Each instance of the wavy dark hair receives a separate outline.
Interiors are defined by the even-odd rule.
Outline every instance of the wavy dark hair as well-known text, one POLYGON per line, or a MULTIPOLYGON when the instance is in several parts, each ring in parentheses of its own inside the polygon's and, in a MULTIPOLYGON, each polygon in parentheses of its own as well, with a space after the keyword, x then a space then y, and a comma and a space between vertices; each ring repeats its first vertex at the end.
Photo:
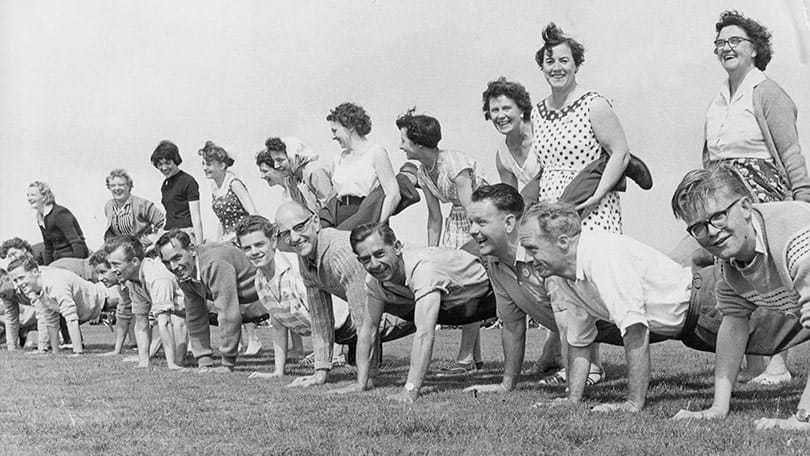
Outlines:
POLYGON ((440 122, 436 118, 426 115, 415 115, 413 108, 401 116, 396 121, 396 125, 398 129, 405 129, 406 136, 413 142, 424 147, 431 148, 436 148, 442 137, 440 122))
POLYGON ((499 97, 503 95, 513 100, 519 109, 523 110, 522 120, 529 121, 531 117, 532 104, 530 95, 527 89, 521 84, 517 82, 507 80, 503 75, 496 80, 489 82, 486 89, 482 94, 484 118, 487 120, 492 120, 489 113, 490 103, 490 99, 499 97))
POLYGON ((715 25, 716 33, 719 34, 722 29, 728 26, 737 26, 743 29, 750 39, 756 53, 754 60, 754 66, 763 72, 772 58, 771 35, 768 29, 756 21, 735 10, 728 10, 721 13, 719 21, 715 25))
POLYGON ((209 140, 205 142, 203 148, 199 150, 199 155, 206 161, 216 161, 224 164, 228 167, 232 166, 235 161, 225 149, 209 140))
POLYGON ((372 125, 371 119, 363 107, 350 102, 345 102, 332 109, 326 118, 327 121, 340 123, 345 128, 353 129, 359 136, 365 136, 370 133, 372 125))
POLYGON ((585 49, 583 45, 573 38, 564 34, 563 30, 551 21, 543 30, 541 36, 544 43, 542 47, 537 52, 535 56, 535 61, 541 68, 546 54, 552 55, 552 48, 564 43, 568 45, 571 50, 575 65, 578 67, 584 63, 585 59, 584 55, 585 49))

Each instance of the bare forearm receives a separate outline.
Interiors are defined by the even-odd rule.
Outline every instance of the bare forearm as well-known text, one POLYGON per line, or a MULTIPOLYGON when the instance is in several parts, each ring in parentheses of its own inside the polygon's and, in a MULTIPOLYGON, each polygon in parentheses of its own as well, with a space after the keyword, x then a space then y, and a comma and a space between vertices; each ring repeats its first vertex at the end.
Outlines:
POLYGON ((385 197, 381 208, 380 219, 380 223, 386 222, 397 206, 401 198, 397 187, 395 187, 395 190, 386 190, 385 197))
POLYGON ((715 373, 715 390, 712 408, 719 411, 724 415, 728 413, 730 406, 730 399, 747 343, 748 339, 748 320, 740 317, 724 317, 719 328, 717 340, 717 349, 715 373))
POLYGON ((116 318, 115 335, 115 341, 114 352, 118 353, 122 353, 123 349, 123 345, 125 341, 131 323, 131 319, 116 318))
POLYGON ((430 325, 421 331, 418 329, 414 338, 411 356, 411 361, 407 381, 415 386, 417 390, 421 385, 431 360, 435 329, 435 325, 430 325))
POLYGON ((427 229, 427 246, 438 246, 440 241, 441 234, 442 228, 441 219, 435 220, 429 218, 427 229))
POLYGON ((275 372, 280 375, 283 375, 285 370, 288 346, 288 330, 280 325, 280 323, 274 322, 273 329, 273 339, 275 372))
POLYGON ((79 322, 78 320, 73 320, 67 322, 68 331, 70 335, 73 348, 73 352, 78 354, 83 353, 83 345, 79 322))
POLYGON ((568 355, 569 358, 568 363, 567 376, 569 392, 568 399, 572 402, 580 402, 584 394, 585 383, 590 367, 591 345, 584 347, 574 347, 569 344, 568 355))
POLYGON ((525 337, 526 333, 525 318, 516 322, 504 323, 502 330, 502 342, 504 354, 504 374, 502 382, 502 386, 507 390, 512 390, 517 382, 523 362, 525 351, 525 337))
POLYGON ((629 153, 626 149, 622 151, 614 151, 606 164, 601 178, 594 193, 594 194, 603 196, 611 190, 622 176, 630 159, 629 153))
POLYGON ((358 337, 356 352, 356 358, 358 373, 358 384, 364 389, 367 387, 369 378, 369 369, 371 353, 371 348, 374 341, 374 335, 377 330, 375 328, 368 326, 364 323, 361 327, 358 337))
POLYGON ((157 316, 158 330, 159 335, 162 342, 167 363, 170 366, 174 365, 176 360, 175 351, 175 345, 174 328, 171 319, 171 314, 167 313, 162 313, 157 316))

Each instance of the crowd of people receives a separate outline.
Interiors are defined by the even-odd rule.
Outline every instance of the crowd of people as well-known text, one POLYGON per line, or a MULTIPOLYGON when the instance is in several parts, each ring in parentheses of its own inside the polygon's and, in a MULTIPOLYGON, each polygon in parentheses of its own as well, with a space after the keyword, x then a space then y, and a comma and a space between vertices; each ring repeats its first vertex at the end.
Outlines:
MULTIPOLYGON (((219 221, 215 235, 202 231, 199 183, 179 167, 183 162, 176 144, 161 140, 150 161, 164 175, 161 206, 133 194, 133 180, 124 169, 111 170, 105 182, 112 196, 105 206, 104 248, 90 253, 77 218, 57 202, 47 183, 34 181, 26 192, 43 238, 38 247, 16 237, 1 243, 0 256, 9 262, 0 272, 3 326, 8 351, 24 348, 30 331, 37 332, 34 354, 57 354, 68 346, 76 356, 84 353, 81 324, 114 315, 113 355, 122 353, 128 339, 137 346, 137 367, 149 368, 161 345, 168 369, 185 369, 188 350, 200 372, 232 373, 240 355, 252 356, 262 349, 256 325, 270 322, 275 369, 251 374, 251 378, 284 377, 289 360, 304 357, 301 336, 312 337, 311 375, 297 377, 289 386, 324 385, 336 363, 355 367, 357 382, 330 391, 340 395, 373 389, 385 342, 413 334, 410 367, 402 390, 388 398, 409 403, 417 399, 430 366, 437 325, 462 327, 456 362, 436 375, 469 375, 482 367, 479 327, 498 317, 503 335, 503 381, 467 387, 478 393, 507 393, 515 388, 523 365, 529 318, 550 331, 535 367, 545 385, 567 385, 566 396, 537 405, 555 407, 581 402, 585 388, 604 380, 599 344, 624 346, 628 368, 628 389, 625 401, 596 405, 593 412, 643 410, 651 373, 650 343, 675 339, 692 349, 716 353, 714 401, 709 410, 681 410, 674 419, 725 418, 745 354, 749 365, 762 370, 753 383, 774 384, 789 381, 788 349, 810 339, 810 180, 797 137, 795 105, 785 91, 763 73, 771 57, 770 33, 760 23, 735 11, 725 11, 717 23, 713 50, 728 76, 706 112, 702 168, 686 173, 671 198, 672 211, 689 235, 669 256, 622 234, 621 197, 629 178, 644 190, 652 187, 652 175, 642 160, 631 154, 621 123, 605 97, 576 83, 584 61, 584 46, 552 23, 545 26, 535 60, 551 91, 535 105, 523 84, 501 77, 488 83, 482 95, 483 115, 504 138, 493 158, 501 183, 489 183, 478 162, 465 152, 441 148, 441 124, 436 118, 409 111, 394 121, 407 161, 396 173, 385 148, 368 140, 372 120, 362 106, 347 102, 334 107, 325 118, 342 152, 328 164, 296 137, 270 137, 255 158, 258 174, 271 186, 281 186, 285 199, 271 219, 258 213, 245 184, 230 170, 234 156, 210 140, 199 150, 205 176, 212 181, 212 208, 219 221), (423 198, 427 207, 426 247, 403 246, 387 221, 423 198), (219 327, 217 352, 212 345, 211 324, 219 327)), ((790 419, 762 418, 757 427, 810 430, 810 381, 790 419)))

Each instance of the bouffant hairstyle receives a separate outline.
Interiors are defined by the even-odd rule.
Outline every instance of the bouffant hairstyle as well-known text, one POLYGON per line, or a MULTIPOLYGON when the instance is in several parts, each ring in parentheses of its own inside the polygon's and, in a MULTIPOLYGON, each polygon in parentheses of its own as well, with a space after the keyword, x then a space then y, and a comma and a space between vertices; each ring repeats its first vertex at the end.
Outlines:
POLYGON ((131 177, 126 170, 122 169, 113 169, 105 179, 107 188, 111 187, 110 186, 110 181, 114 178, 122 178, 126 181, 129 188, 132 189, 134 185, 133 181, 131 177))
POLYGON ((542 30, 542 39, 544 43, 542 47, 537 52, 535 56, 535 61, 541 68, 546 54, 552 55, 552 48, 564 43, 568 45, 571 51, 574 62, 577 67, 581 66, 585 60, 584 56, 585 50, 584 46, 574 39, 564 34, 561 28, 551 22, 542 30))
POLYGON ((489 112, 491 99, 496 98, 503 95, 512 100, 523 113, 522 118, 525 121, 529 121, 531 117, 532 104, 530 94, 522 84, 508 80, 502 76, 495 80, 489 82, 486 89, 482 94, 483 105, 482 109, 486 120, 491 120, 489 112))
POLYGON ((182 159, 179 153, 179 149, 173 142, 166 140, 162 140, 151 154, 150 161, 156 168, 161 160, 168 160, 173 162, 177 165, 182 164, 182 159))
POLYGON ((47 183, 40 181, 35 181, 29 184, 28 188, 36 188, 39 192, 44 198, 45 204, 55 204, 55 197, 50 187, 47 183))
POLYGON ((336 122, 349 129, 353 129, 359 136, 365 136, 370 133, 372 124, 369 116, 365 110, 360 106, 351 102, 347 102, 339 105, 330 111, 326 118, 327 121, 336 122))
POLYGON ((275 164, 270 152, 272 151, 287 154, 286 145, 279 137, 270 137, 265 142, 265 148, 256 154, 256 167, 265 164, 271 168, 275 168, 275 164))
POLYGON ((199 154, 206 162, 214 161, 222 163, 227 167, 229 167, 233 165, 235 161, 227 151, 210 140, 205 142, 203 148, 199 150, 199 154))
POLYGON ((22 250, 28 254, 33 256, 33 250, 31 245, 26 241, 18 237, 13 237, 3 242, 0 246, 0 259, 4 259, 7 257, 9 249, 15 249, 22 250))
POLYGON ((412 109, 407 112, 396 120, 396 125, 398 129, 405 129, 406 136, 413 142, 424 147, 431 148, 436 148, 442 137, 441 129, 439 121, 433 117, 425 115, 414 115, 412 109))
POLYGON ((722 29, 728 26, 737 26, 745 30, 755 50, 756 54, 754 58, 754 66, 763 72, 772 58, 771 33, 763 25, 735 10, 727 10, 722 13, 719 20, 715 25, 716 33, 719 34, 722 29))

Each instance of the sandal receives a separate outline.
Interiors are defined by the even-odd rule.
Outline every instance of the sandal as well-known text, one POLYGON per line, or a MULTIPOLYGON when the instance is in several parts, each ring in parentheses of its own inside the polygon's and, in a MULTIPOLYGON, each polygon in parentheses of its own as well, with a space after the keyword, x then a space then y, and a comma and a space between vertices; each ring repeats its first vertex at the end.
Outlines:
POLYGON ((604 370, 598 366, 592 365, 585 382, 586 386, 592 386, 602 382, 605 376, 604 370))
POLYGON ((538 380, 537 384, 543 386, 562 386, 567 384, 567 377, 565 369, 561 369, 556 372, 546 377, 542 378, 538 380))

